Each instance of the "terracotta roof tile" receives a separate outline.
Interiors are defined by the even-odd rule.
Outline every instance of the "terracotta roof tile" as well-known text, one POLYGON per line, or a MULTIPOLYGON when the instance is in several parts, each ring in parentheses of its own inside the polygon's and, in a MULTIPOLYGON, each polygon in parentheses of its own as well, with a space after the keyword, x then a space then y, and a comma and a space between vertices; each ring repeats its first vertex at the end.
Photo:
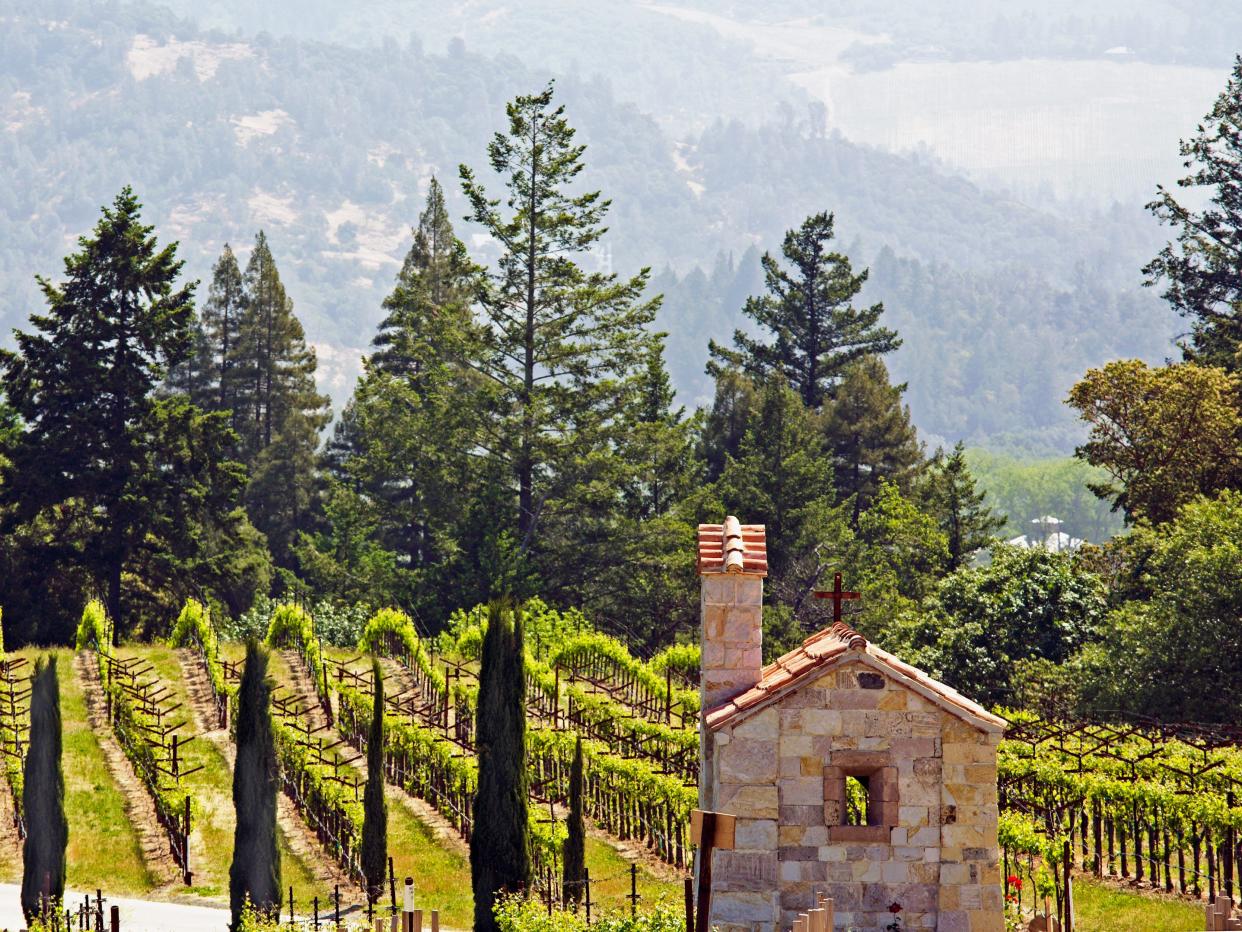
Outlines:
POLYGON ((802 645, 762 669, 759 680, 752 688, 724 704, 705 712, 705 724, 711 731, 734 723, 792 689, 816 672, 850 656, 869 657, 871 662, 908 681, 947 710, 963 717, 970 723, 987 730, 1003 730, 1007 723, 956 691, 872 644, 845 623, 837 623, 808 637, 802 645))
POLYGON ((728 573, 742 573, 750 575, 767 576, 767 564, 766 533, 764 525, 742 525, 736 517, 729 516, 722 525, 698 525, 698 570, 699 574, 728 573))

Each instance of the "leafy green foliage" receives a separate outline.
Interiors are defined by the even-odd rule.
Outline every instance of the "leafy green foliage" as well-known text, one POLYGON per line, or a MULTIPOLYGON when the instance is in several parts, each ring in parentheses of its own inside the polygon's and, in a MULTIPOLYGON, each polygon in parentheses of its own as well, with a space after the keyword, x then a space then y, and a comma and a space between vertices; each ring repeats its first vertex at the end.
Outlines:
POLYGON ((21 904, 24 915, 29 919, 40 914, 41 896, 46 892, 54 902, 63 901, 66 877, 66 852, 69 830, 64 808, 65 786, 62 764, 62 736, 59 689, 56 661, 54 657, 46 661, 40 659, 36 663, 31 685, 30 708, 30 734, 24 772, 22 808, 27 828, 27 836, 23 845, 23 872, 21 890, 21 904))
POLYGON ((620 913, 595 916, 589 927, 585 919, 576 912, 553 910, 551 917, 538 902, 518 896, 511 896, 497 902, 495 922, 500 932, 585 932, 588 928, 612 932, 684 932, 685 924, 684 914, 669 906, 662 906, 653 911, 645 911, 633 917, 620 913))
POLYGON ((1076 669, 1082 703, 1089 708, 1130 710, 1171 720, 1235 722, 1242 710, 1234 684, 1242 673, 1235 658, 1242 656, 1238 621, 1242 607, 1242 491, 1225 491, 1212 498, 1200 497, 1183 506, 1174 520, 1157 528, 1143 523, 1134 532, 1128 563, 1135 578, 1129 586, 1129 598, 1108 616, 1109 641, 1087 650, 1076 669))
POLYGON ((1010 701, 1017 671, 1022 662, 1040 658, 1061 664, 1100 634, 1106 608, 1103 585, 1098 577, 1079 568, 1073 557, 1037 549, 1027 550, 998 545, 993 548, 988 566, 962 569, 943 579, 928 612, 912 622, 912 629, 906 633, 913 654, 907 657, 958 690, 985 704, 1010 701))
POLYGON ((75 637, 75 650, 91 649, 99 651, 108 651, 113 645, 113 629, 105 608, 99 600, 91 599, 84 607, 75 637))
POLYGON ((1242 380, 1221 369, 1185 364, 1153 368, 1137 360, 1122 360, 1088 372, 1071 390, 1068 402, 1092 428, 1088 441, 1078 449, 1077 455, 1107 472, 1111 481, 1091 486, 1095 493, 1112 501, 1114 509, 1123 509, 1128 519, 1146 518, 1158 523, 1171 519, 1182 504, 1199 495, 1242 484, 1242 380))

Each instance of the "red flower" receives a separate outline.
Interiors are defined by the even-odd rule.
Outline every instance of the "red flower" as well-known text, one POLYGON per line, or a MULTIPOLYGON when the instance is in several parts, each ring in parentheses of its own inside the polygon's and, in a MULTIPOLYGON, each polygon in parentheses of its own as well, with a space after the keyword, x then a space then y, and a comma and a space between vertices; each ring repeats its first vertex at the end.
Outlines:
POLYGON ((903 907, 899 903, 895 902, 888 907, 888 912, 895 914, 899 913, 903 907))
POLYGON ((1020 889, 1022 886, 1022 879, 1016 875, 1010 875, 1007 879, 1008 885, 1020 889))

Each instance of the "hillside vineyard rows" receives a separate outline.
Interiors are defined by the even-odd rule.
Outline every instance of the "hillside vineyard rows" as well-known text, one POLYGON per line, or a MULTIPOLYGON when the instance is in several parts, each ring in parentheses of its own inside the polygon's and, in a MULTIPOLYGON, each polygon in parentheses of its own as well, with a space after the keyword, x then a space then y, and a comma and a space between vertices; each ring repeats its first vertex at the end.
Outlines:
MULTIPOLYGON (((1032 890, 1061 898, 1066 868, 1125 879, 1141 887, 1211 898, 1239 889, 1241 866, 1235 856, 1242 824, 1242 736, 1235 729, 1053 722, 1014 712, 999 758, 1000 835, 1007 895, 1019 899, 1032 890)), ((487 620, 484 608, 455 613, 439 638, 425 638, 402 611, 383 609, 368 621, 353 653, 323 647, 307 609, 284 603, 272 611, 266 642, 289 664, 272 702, 282 791, 344 881, 347 901, 361 897, 362 775, 355 765, 365 751, 372 699, 371 673, 358 663, 371 653, 383 658, 386 716, 385 777, 391 785, 432 807, 462 840, 471 837, 471 804, 477 785, 475 733, 478 658, 487 620)), ((557 903, 562 895, 560 861, 565 829, 557 807, 566 803, 575 739, 582 735, 586 762, 585 809, 596 830, 676 872, 690 865, 689 816, 697 801, 698 649, 680 644, 644 661, 634 657, 620 642, 593 629, 581 612, 557 612, 536 599, 525 605, 528 760, 532 811, 550 814, 531 821, 531 847, 539 896, 557 903)), ((200 736, 187 734, 183 683, 168 683, 149 659, 110 646, 112 635, 101 605, 89 604, 76 643, 87 689, 103 698, 114 734, 152 801, 169 867, 188 885, 204 852, 194 851, 192 824, 201 810, 189 782, 198 768, 185 749, 200 736)), ((234 644, 221 644, 203 607, 191 600, 180 614, 169 641, 210 684, 209 726, 228 724, 240 674, 234 644)), ((21 833, 21 767, 26 731, 27 666, 23 657, 0 657, 0 735, 12 825, 21 833)))

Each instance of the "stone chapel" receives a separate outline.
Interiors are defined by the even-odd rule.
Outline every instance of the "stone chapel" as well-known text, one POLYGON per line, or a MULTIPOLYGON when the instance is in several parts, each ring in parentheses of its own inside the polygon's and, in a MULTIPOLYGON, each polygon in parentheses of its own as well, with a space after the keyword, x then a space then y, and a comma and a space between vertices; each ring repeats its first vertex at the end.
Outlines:
POLYGON ((702 694, 700 808, 736 815, 734 850, 714 852, 710 923, 725 932, 774 932, 791 928, 798 913, 812 908, 819 892, 834 900, 836 929, 881 932, 891 927, 946 932, 1004 932, 1003 902, 998 851, 997 748, 1007 723, 978 705, 871 643, 841 621, 807 638, 800 647, 766 667, 762 665, 763 580, 767 571, 765 528, 728 517, 724 524, 698 527, 698 567, 701 578, 702 694))

